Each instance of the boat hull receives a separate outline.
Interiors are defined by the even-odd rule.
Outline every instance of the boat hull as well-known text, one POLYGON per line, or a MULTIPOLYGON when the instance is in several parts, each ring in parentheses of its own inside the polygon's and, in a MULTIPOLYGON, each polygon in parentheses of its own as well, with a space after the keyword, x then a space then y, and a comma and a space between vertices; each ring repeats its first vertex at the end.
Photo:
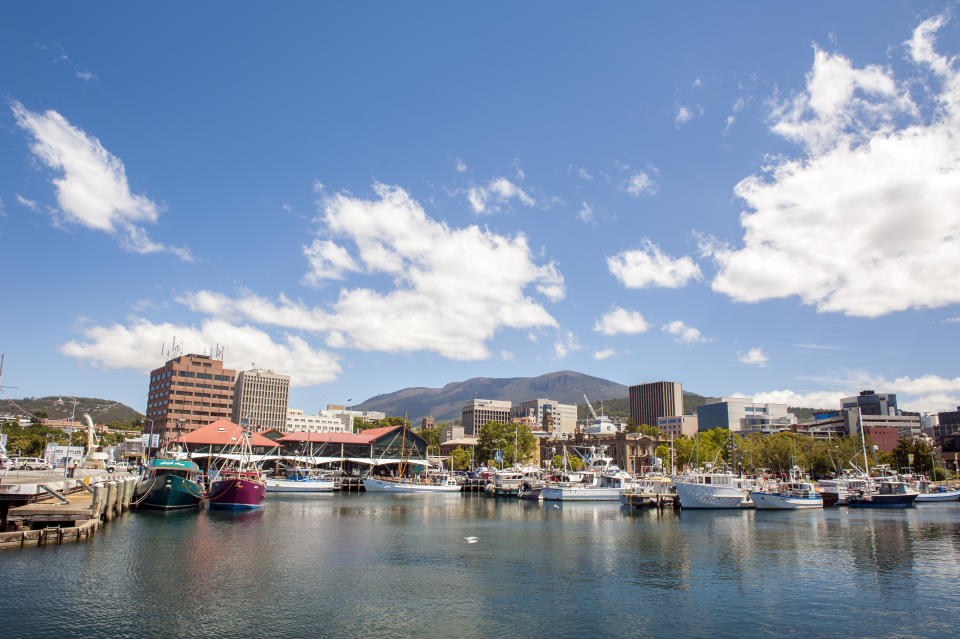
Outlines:
POLYGON ((849 498, 848 507, 855 508, 908 508, 913 506, 918 494, 907 494, 905 495, 875 495, 867 497, 858 497, 852 496, 849 498))
POLYGON ((330 480, 310 479, 299 480, 279 479, 266 479, 266 493, 330 493, 334 491, 336 483, 330 480))
POLYGON ((619 501, 625 489, 610 487, 552 487, 548 486, 541 489, 540 494, 541 499, 548 501, 619 501))
POLYGON ((676 485, 678 498, 683 509, 728 509, 751 508, 755 505, 749 500, 747 494, 733 487, 716 484, 696 484, 677 481, 676 485))
POLYGON ((266 492, 266 487, 263 483, 247 478, 227 478, 213 482, 209 493, 210 507, 219 509, 240 510, 246 510, 262 508, 266 492))
POLYGON ((750 496, 755 505, 758 510, 785 510, 818 509, 823 508, 824 504, 824 500, 821 496, 802 497, 773 493, 751 492, 750 496))
POLYGON ((374 478, 364 478, 364 487, 367 492, 379 492, 399 494, 447 494, 460 492, 462 488, 458 485, 436 484, 426 484, 404 481, 392 481, 374 478))
POLYGON ((924 493, 918 495, 915 501, 917 503, 929 503, 955 501, 960 500, 960 490, 953 490, 951 491, 924 493))
POLYGON ((204 497, 204 491, 200 484, 175 474, 159 474, 152 477, 142 479, 138 482, 134 495, 134 500, 141 507, 160 510, 172 510, 198 508, 204 497))

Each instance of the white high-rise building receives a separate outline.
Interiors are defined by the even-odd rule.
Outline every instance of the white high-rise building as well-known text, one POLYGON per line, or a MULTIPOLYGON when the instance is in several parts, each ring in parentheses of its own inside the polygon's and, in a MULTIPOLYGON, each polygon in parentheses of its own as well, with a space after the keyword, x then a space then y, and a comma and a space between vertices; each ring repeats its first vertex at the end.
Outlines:
POLYGON ((305 415, 303 410, 297 409, 288 409, 285 432, 351 432, 352 421, 349 416, 335 416, 322 412, 316 415, 305 415))
POLYGON ((274 429, 285 433, 289 396, 290 376, 282 375, 263 369, 253 369, 238 373, 234 391, 232 421, 251 430, 262 431, 274 429))

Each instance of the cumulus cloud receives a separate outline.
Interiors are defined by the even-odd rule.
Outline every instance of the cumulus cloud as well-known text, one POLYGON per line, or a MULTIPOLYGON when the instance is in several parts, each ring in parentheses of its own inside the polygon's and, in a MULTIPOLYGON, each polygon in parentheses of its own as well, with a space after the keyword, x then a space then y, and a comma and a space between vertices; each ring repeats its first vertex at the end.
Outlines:
POLYGON ((492 179, 486 186, 474 186, 467 190, 467 198, 475 213, 494 212, 499 211, 501 206, 513 199, 517 199, 526 206, 534 206, 535 202, 521 187, 503 176, 492 179))
POLYGON ((919 25, 906 45, 916 74, 900 82, 889 68, 877 66, 857 67, 846 57, 815 48, 812 70, 807 74, 805 90, 775 105, 770 119, 770 130, 801 147, 801 157, 776 157, 764 175, 750 175, 734 187, 748 209, 741 215, 742 247, 736 248, 717 241, 704 242, 703 249, 719 266, 711 288, 740 302, 794 296, 824 312, 838 312, 853 316, 875 317, 910 308, 939 307, 960 302, 955 273, 960 272, 960 217, 956 212, 960 194, 960 135, 960 77, 953 60, 936 53, 934 35, 945 19, 936 17, 919 25))
POLYGON ((612 349, 604 349, 593 353, 594 360, 602 361, 610 358, 615 355, 615 351, 612 349))
POLYGON ((690 120, 693 116, 693 111, 685 106, 679 105, 675 112, 675 124, 679 125, 685 123, 690 120))
POLYGON ((198 326, 167 323, 155 324, 143 319, 135 318, 127 325, 91 326, 83 329, 84 340, 67 342, 60 347, 60 353, 95 364, 107 369, 129 368, 146 374, 158 364, 157 355, 160 345, 175 336, 183 343, 188 352, 201 352, 212 344, 225 344, 225 365, 231 368, 247 369, 251 362, 290 375, 292 386, 308 386, 335 380, 341 369, 336 357, 324 351, 313 349, 303 338, 287 334, 282 341, 276 341, 263 330, 247 325, 235 325, 219 319, 208 319, 198 326))
POLYGON ((636 311, 631 311, 615 306, 607 313, 595 322, 594 331, 607 335, 626 334, 636 334, 645 332, 649 329, 649 325, 640 313, 636 311))
POLYGON ((654 286, 672 288, 682 287, 691 279, 700 279, 702 275, 700 268, 691 257, 673 258, 661 252, 660 247, 645 237, 641 243, 641 248, 622 252, 607 258, 608 269, 626 288, 644 288, 654 286))
POLYGON ((374 188, 378 197, 370 200, 336 193, 323 202, 320 220, 327 238, 319 243, 319 270, 311 268, 304 279, 317 282, 355 270, 365 274, 385 276, 394 282, 394 289, 384 293, 368 288, 343 288, 329 308, 309 306, 281 295, 274 301, 243 290, 235 297, 205 290, 182 296, 181 301, 195 311, 236 322, 242 319, 261 324, 328 334, 327 345, 391 352, 433 351, 454 360, 484 359, 490 356, 486 343, 501 328, 528 329, 557 326, 553 317, 527 293, 530 287, 554 302, 565 296, 565 281, 554 263, 536 264, 524 235, 502 236, 476 226, 454 229, 427 216, 422 207, 401 188, 377 184, 374 188))
POLYGON ((303 253, 311 267, 304 277, 303 282, 312 286, 318 286, 326 279, 343 279, 345 272, 361 270, 359 266, 346 249, 329 240, 324 240, 317 238, 308 246, 303 246, 303 253))
POLYGON ((641 171, 629 177, 622 188, 632 197, 639 197, 643 195, 655 195, 658 189, 657 183, 648 173, 641 171))
POLYGON ((577 215, 580 220, 586 224, 590 224, 594 223, 594 212, 592 206, 585 201, 582 201, 580 210, 578 211, 577 215))
POLYGON ((554 343, 555 355, 557 359, 563 359, 570 353, 580 349, 581 347, 575 336, 572 332, 567 332, 560 335, 557 341, 554 343))
POLYGON ((167 246, 150 240, 142 225, 156 223, 159 215, 159 206, 144 195, 137 195, 130 192, 123 163, 103 147, 98 139, 73 126, 58 112, 51 110, 41 114, 30 111, 17 101, 11 106, 17 124, 31 135, 33 141, 29 148, 36 159, 58 174, 52 181, 55 188, 57 201, 64 220, 113 235, 125 249, 139 253, 170 252, 189 262, 193 258, 187 249, 167 246))
POLYGON ((686 325, 682 320, 676 320, 662 326, 663 331, 675 336, 675 342, 689 344, 704 343, 710 341, 703 336, 699 330, 693 327, 686 325))
POLYGON ((752 348, 745 353, 739 353, 739 361, 744 364, 755 365, 761 367, 765 367, 768 361, 768 357, 763 350, 763 346, 752 348))

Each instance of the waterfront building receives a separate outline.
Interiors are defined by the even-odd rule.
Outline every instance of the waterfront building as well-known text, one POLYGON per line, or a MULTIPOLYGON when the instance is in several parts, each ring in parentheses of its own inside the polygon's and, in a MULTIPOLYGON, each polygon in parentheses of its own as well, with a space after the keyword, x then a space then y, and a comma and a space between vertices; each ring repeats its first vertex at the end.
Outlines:
POLYGON ((611 434, 591 435, 581 432, 567 438, 539 439, 539 457, 543 460, 551 460, 557 455, 562 455, 565 446, 568 457, 576 455, 582 457, 588 454, 598 455, 603 446, 605 450, 606 455, 613 458, 613 463, 629 473, 636 474, 653 469, 656 465, 655 449, 662 444, 669 445, 669 439, 653 438, 637 433, 616 432, 611 434))
POLYGON ((659 381, 650 383, 644 383, 629 387, 629 394, 630 422, 635 425, 642 425, 655 426, 659 417, 683 414, 683 405, 682 384, 678 382, 659 381))
POLYGON ((425 461, 427 454, 427 441, 412 431, 399 425, 377 428, 372 428, 357 433, 347 432, 328 432, 324 433, 298 432, 289 433, 277 441, 287 454, 306 455, 317 458, 330 458, 332 462, 343 458, 347 465, 345 470, 369 471, 371 466, 380 463, 397 463, 400 459, 425 461), (400 436, 405 432, 405 438, 400 436))
POLYGON ((290 376, 277 374, 270 370, 257 368, 240 372, 236 379, 232 417, 233 422, 257 431, 272 429, 285 431, 289 396, 290 376))
POLYGON ((383 419, 386 417, 385 413, 378 411, 369 411, 349 409, 345 405, 331 404, 327 404, 327 408, 318 412, 319 414, 331 417, 335 417, 343 420, 346 425, 348 430, 353 430, 354 419, 359 419, 364 423, 372 423, 383 419))
POLYGON ((858 396, 843 398, 841 401, 841 409, 846 410, 852 408, 859 408, 862 415, 883 415, 894 416, 899 414, 896 395, 891 393, 877 393, 872 390, 865 390, 860 392, 858 396))
POLYGON ((461 423, 463 427, 465 436, 479 436, 480 428, 488 421, 497 421, 503 423, 510 423, 511 402, 499 400, 475 399, 462 406, 461 423))
POLYGON ((663 432, 665 436, 677 438, 681 436, 694 437, 698 431, 698 419, 697 415, 677 415, 673 416, 666 416, 658 418, 656 426, 663 432))
POLYGON ((476 437, 460 437, 462 438, 451 439, 440 444, 439 451, 439 455, 442 457, 448 457, 456 448, 461 448, 473 451, 476 447, 478 440, 476 437))
POLYGON ((808 434, 815 438, 859 437, 861 417, 865 436, 869 436, 881 450, 892 450, 896 445, 898 439, 919 437, 922 431, 922 423, 919 415, 859 415, 858 408, 849 408, 836 415, 801 423, 796 426, 797 432, 808 434), (891 439, 894 429, 896 433, 896 440, 891 439), (881 439, 882 443, 875 440, 874 437, 881 439))
POLYGON ((160 434, 160 440, 174 439, 179 431, 186 433, 221 419, 230 419, 232 415, 236 371, 224 368, 222 361, 208 355, 189 354, 176 357, 167 361, 164 366, 151 371, 145 420, 146 428, 144 432, 160 434))
POLYGON ((284 433, 295 432, 352 432, 352 418, 348 415, 337 415, 327 414, 322 411, 315 415, 305 415, 303 410, 297 409, 287 409, 286 428, 280 431, 284 433))
POLYGON ((775 404, 755 403, 752 398, 736 397, 728 398, 708 399, 707 403, 697 408, 698 431, 706 431, 716 428, 722 428, 743 434, 762 432, 774 432, 788 429, 796 423, 796 418, 788 412, 787 404, 775 404))
POLYGON ((84 446, 71 446, 51 443, 47 443, 44 453, 43 459, 56 468, 63 468, 79 464, 84 458, 84 446))
POLYGON ((239 448, 244 437, 249 437, 252 454, 259 455, 267 454, 276 447, 275 443, 259 434, 243 428, 237 424, 225 419, 221 419, 182 435, 177 439, 177 443, 183 445, 189 453, 204 453, 208 455, 216 455, 222 453, 229 453, 239 448))
POLYGON ((535 399, 521 401, 510 405, 510 418, 523 418, 532 417, 531 429, 552 432, 559 432, 571 434, 576 431, 577 421, 577 406, 573 404, 563 404, 553 399, 535 399))
POLYGON ((452 440, 465 438, 463 426, 450 424, 442 427, 440 441, 443 443, 452 440))
POLYGON ((934 432, 934 440, 941 443, 946 437, 960 432, 960 405, 956 411, 947 411, 938 413, 938 423, 935 427, 934 432))

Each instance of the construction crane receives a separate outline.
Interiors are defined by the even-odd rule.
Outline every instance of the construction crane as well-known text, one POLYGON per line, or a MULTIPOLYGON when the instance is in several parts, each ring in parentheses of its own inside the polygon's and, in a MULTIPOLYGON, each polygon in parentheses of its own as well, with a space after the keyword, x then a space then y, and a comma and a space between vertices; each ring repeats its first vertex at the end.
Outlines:
POLYGON ((595 411, 590 401, 586 395, 587 394, 583 394, 584 398, 591 413, 593 417, 596 421, 600 421, 600 418, 595 411))

